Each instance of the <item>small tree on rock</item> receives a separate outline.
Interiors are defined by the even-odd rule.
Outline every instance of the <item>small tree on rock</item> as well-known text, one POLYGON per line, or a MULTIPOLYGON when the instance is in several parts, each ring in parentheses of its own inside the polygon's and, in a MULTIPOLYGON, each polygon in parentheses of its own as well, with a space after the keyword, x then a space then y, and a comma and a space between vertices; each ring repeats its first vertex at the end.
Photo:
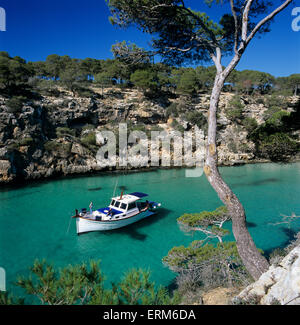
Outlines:
POLYGON ((204 211, 200 213, 196 213, 190 214, 186 213, 177 219, 181 229, 185 232, 190 232, 199 231, 206 235, 205 241, 209 239, 217 238, 220 243, 222 243, 222 237, 230 233, 228 230, 222 228, 226 221, 230 220, 230 216, 226 207, 222 206, 211 212, 207 211, 204 211))

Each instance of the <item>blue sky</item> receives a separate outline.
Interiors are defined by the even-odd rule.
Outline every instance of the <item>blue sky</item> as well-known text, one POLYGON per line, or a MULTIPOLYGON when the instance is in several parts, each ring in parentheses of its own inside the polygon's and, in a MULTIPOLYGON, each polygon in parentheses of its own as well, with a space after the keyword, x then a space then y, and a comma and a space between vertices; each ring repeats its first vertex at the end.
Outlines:
MULTIPOLYGON (((0 0, 0 6, 6 10, 7 26, 7 32, 0 32, 0 50, 9 52, 12 57, 18 55, 29 61, 45 60, 49 54, 69 55, 75 58, 83 58, 90 57, 100 59, 112 58, 111 45, 119 41, 125 40, 133 42, 142 47, 147 47, 151 38, 132 27, 126 30, 122 30, 109 24, 108 17, 110 13, 104 0, 0 0)), ((248 48, 237 68, 239 70, 250 69, 268 72, 276 76, 285 76, 295 73, 300 73, 300 33, 292 30, 291 25, 294 18, 291 14, 293 8, 300 5, 300 1, 296 0, 296 5, 292 5, 277 16, 272 26, 272 31, 260 39, 254 39, 248 48)), ((194 9, 200 9, 204 7, 199 0, 187 0, 187 4, 194 9)), ((211 16, 216 17, 223 12, 225 7, 217 9, 213 8, 208 10, 211 16)), ((227 63, 229 59, 225 58, 223 64, 227 63)))

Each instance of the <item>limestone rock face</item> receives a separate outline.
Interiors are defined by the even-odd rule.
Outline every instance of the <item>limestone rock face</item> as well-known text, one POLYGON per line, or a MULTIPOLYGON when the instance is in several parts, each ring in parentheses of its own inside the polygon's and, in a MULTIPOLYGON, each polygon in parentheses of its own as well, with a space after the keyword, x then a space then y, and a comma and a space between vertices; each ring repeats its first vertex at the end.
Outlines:
POLYGON ((283 305, 300 305, 300 245, 291 251, 281 262, 278 266, 270 266, 269 270, 260 277, 259 280, 253 283, 243 290, 238 296, 238 298, 246 300, 254 296, 258 298, 261 304, 269 305, 278 302, 283 305))
MULTIPOLYGON (((150 137, 151 131, 181 132, 188 131, 196 132, 196 128, 188 117, 190 113, 200 112, 206 119, 208 114, 210 95, 202 94, 189 99, 183 96, 166 98, 149 99, 136 89, 124 90, 106 88, 104 97, 101 89, 95 88, 93 97, 74 97, 66 92, 60 92, 59 97, 51 96, 43 96, 23 106, 21 112, 11 113, 6 105, 7 99, 0 96, 0 184, 14 181, 40 178, 79 173, 88 173, 109 168, 113 169, 118 157, 111 157, 109 162, 96 156, 101 145, 93 140, 93 133, 107 130, 118 134, 118 123, 127 123, 128 131, 135 130, 142 130, 147 131, 148 143, 143 144, 144 147, 151 146, 150 137), (172 103, 176 113, 170 114, 166 112, 172 103)), ((240 123, 235 123, 228 118, 225 111, 234 94, 228 93, 223 93, 220 99, 217 124, 218 132, 217 137, 218 161, 219 165, 232 165, 263 161, 256 157, 255 144, 249 139, 247 129, 240 123)), ((266 108, 263 102, 249 96, 241 96, 244 105, 243 116, 255 119, 259 125, 264 122, 263 116, 266 108)), ((193 167, 193 157, 194 153, 203 162, 205 153, 206 133, 206 126, 202 126, 201 148, 193 146, 193 153, 182 159, 182 166, 193 167)), ((146 168, 151 165, 141 156, 133 159, 131 168, 146 168)), ((299 98, 288 99, 287 107, 292 111, 299 98)), ((170 153, 172 158, 177 157, 172 148, 170 153)), ((167 152, 160 151, 160 156, 165 157, 167 152)), ((176 166, 181 166, 179 160, 176 166)))
POLYGON ((3 183, 7 183, 11 181, 14 178, 10 171, 11 171, 11 163, 7 160, 0 160, 0 178, 1 178, 3 183))

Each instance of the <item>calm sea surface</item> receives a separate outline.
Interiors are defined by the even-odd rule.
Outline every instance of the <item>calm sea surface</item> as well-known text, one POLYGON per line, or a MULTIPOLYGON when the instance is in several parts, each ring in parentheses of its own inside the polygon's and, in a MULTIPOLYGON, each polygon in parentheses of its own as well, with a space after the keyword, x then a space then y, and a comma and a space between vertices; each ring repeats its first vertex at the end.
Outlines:
MULTIPOLYGON (((6 270, 7 287, 11 288, 18 275, 27 275, 29 266, 38 258, 47 260, 57 266, 78 263, 92 259, 101 260, 101 266, 109 282, 118 280, 124 272, 134 267, 140 267, 152 270, 152 279, 158 284, 169 285, 176 275, 163 265, 161 260, 173 246, 187 245, 193 240, 202 238, 200 234, 196 234, 192 237, 181 232, 175 220, 183 213, 214 209, 222 204, 204 176, 197 178, 185 178, 185 169, 176 169, 126 174, 77 178, 35 183, 22 188, 0 190, 0 266, 6 270), (98 208, 106 206, 110 200, 117 181, 117 195, 121 192, 120 187, 125 187, 125 193, 137 191, 148 193, 150 200, 154 200, 162 203, 162 208, 158 214, 150 218, 119 230, 84 234, 80 236, 76 236, 75 220, 70 218, 76 208, 88 207, 90 201, 94 201, 94 207, 98 208)), ((290 227, 286 224, 276 225, 271 224, 281 221, 281 214, 289 215, 293 212, 300 216, 300 163, 283 165, 277 164, 260 164, 221 168, 221 173, 245 206, 249 229, 258 247, 268 252, 277 247, 286 245, 296 232, 300 230, 300 220, 290 227)), ((227 236, 225 240, 232 240, 233 236, 227 236)))

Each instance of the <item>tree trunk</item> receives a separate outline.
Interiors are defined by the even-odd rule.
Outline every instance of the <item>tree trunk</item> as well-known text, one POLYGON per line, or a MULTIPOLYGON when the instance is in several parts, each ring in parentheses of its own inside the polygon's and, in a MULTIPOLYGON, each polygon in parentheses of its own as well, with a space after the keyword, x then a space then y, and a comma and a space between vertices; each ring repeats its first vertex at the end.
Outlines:
POLYGON ((222 201, 227 207, 232 219, 232 228, 234 236, 236 240, 237 248, 240 256, 246 268, 253 278, 257 279, 268 269, 269 265, 266 259, 259 253, 249 232, 246 225, 246 217, 244 209, 238 198, 224 181, 219 172, 217 165, 217 159, 216 134, 217 122, 216 115, 221 92, 226 78, 224 73, 221 72, 217 73, 213 89, 211 95, 208 122, 208 138, 206 154, 206 162, 204 167, 204 171, 208 180, 222 201))

